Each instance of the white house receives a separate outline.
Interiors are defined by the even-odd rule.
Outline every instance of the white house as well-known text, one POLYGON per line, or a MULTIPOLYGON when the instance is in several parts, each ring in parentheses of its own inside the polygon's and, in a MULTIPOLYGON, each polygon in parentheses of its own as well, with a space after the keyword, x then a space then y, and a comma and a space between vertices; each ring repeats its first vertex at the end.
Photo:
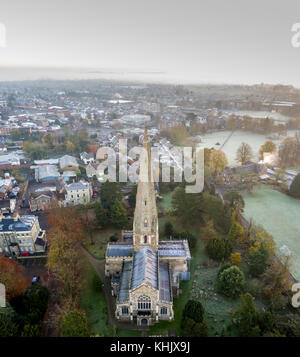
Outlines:
POLYGON ((80 181, 81 182, 72 183, 68 185, 66 185, 65 192, 65 200, 64 202, 65 206, 75 205, 82 204, 86 204, 90 202, 91 198, 92 190, 90 185, 88 182, 80 181))

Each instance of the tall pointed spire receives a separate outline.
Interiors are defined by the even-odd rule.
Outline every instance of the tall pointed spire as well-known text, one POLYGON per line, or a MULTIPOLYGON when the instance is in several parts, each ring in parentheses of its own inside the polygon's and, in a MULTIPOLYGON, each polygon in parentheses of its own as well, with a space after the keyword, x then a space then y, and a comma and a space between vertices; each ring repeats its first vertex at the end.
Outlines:
POLYGON ((149 246, 157 250, 158 242, 158 223, 155 191, 151 161, 150 140, 148 134, 147 129, 145 127, 143 145, 143 149, 140 158, 140 171, 137 192, 133 226, 135 251, 144 246, 149 246))

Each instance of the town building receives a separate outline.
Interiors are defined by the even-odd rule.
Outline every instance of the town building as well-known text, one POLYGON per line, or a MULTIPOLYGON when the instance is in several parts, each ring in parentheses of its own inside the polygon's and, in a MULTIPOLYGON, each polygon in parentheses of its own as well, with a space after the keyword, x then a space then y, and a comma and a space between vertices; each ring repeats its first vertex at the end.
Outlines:
POLYGON ((66 185, 65 190, 65 198, 64 205, 66 206, 82 204, 86 204, 90 202, 92 193, 90 184, 88 182, 80 181, 81 182, 77 182, 66 185))
POLYGON ((57 179, 60 177, 60 173, 59 173, 56 165, 41 165, 36 167, 35 168, 35 178, 37 182, 39 182, 52 181, 57 179))
POLYGON ((72 156, 68 155, 65 155, 59 159, 59 165, 61 170, 64 171, 76 171, 79 167, 79 165, 76 158, 72 156))
POLYGON ((86 165, 94 161, 94 154, 92 153, 88 153, 84 152, 80 154, 80 158, 84 163, 86 165))
POLYGON ((27 215, 21 216, 17 213, 15 213, 11 216, 4 217, 2 213, 0 213, 0 253, 4 253, 9 256, 19 256, 22 252, 35 253, 42 253, 45 251, 46 243, 46 238, 45 231, 40 228, 38 217, 33 215, 27 215))
POLYGON ((143 151, 140 158, 140 171, 132 232, 126 232, 123 242, 109 243, 107 247, 106 255, 105 274, 111 278, 112 295, 116 297, 116 306, 115 315, 117 319, 127 321, 144 326, 151 325, 161 320, 171 321, 174 317, 173 296, 179 295, 179 280, 189 280, 190 251, 187 240, 176 240, 160 241, 155 189, 151 164, 150 143, 147 131, 145 130, 143 146, 143 151))

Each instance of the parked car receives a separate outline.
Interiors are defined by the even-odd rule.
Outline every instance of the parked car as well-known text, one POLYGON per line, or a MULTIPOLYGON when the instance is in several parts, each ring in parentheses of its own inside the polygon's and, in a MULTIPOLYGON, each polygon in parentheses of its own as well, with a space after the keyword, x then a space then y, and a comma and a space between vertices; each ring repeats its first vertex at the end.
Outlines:
POLYGON ((32 280, 32 284, 35 283, 39 282, 40 278, 40 276, 33 276, 32 280))
POLYGON ((30 256, 30 253, 28 252, 22 252, 22 254, 21 252, 19 256, 30 256))

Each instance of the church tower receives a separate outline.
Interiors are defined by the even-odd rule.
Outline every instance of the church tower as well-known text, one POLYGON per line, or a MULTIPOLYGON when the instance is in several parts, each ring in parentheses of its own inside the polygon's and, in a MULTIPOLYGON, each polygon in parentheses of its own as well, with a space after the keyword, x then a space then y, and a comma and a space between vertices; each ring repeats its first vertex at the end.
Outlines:
POLYGON ((134 215, 133 230, 133 243, 135 251, 143 247, 147 246, 153 249, 157 250, 158 248, 159 233, 158 228, 158 219, 156 203, 156 197, 154 185, 153 173, 151 165, 151 158, 150 141, 148 136, 147 129, 145 129, 143 144, 143 150, 140 157, 140 165, 139 180, 137 189, 136 204, 134 215))

